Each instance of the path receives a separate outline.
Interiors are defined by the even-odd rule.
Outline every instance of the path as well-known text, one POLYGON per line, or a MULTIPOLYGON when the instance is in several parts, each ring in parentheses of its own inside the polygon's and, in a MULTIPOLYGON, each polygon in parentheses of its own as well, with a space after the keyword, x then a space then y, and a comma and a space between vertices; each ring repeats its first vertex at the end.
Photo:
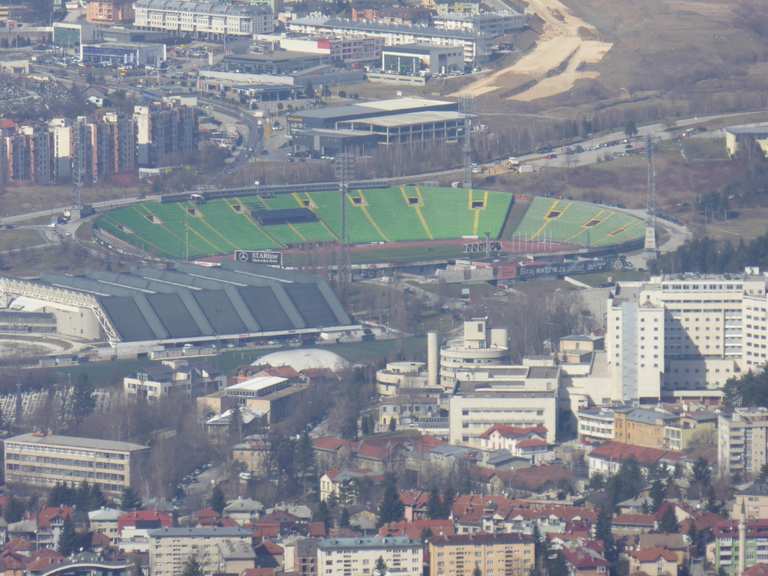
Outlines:
POLYGON ((577 17, 559 0, 529 0, 528 11, 533 12, 544 21, 542 33, 534 48, 516 62, 466 86, 456 92, 455 96, 479 96, 502 89, 509 91, 533 85, 507 98, 511 100, 529 101, 552 96, 568 91, 581 79, 596 79, 599 75, 595 70, 581 70, 586 65, 599 63, 611 48, 613 44, 593 39, 598 37, 598 31, 594 26, 577 17))

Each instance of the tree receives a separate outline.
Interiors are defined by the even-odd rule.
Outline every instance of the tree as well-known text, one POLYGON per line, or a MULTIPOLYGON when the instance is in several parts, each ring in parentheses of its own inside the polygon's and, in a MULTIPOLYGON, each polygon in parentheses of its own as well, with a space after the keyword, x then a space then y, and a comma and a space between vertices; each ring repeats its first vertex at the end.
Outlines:
POLYGON ((377 576, 386 576, 388 568, 382 556, 380 556, 377 560, 375 564, 374 573, 377 576))
POLYGON ((399 495, 396 478, 392 474, 388 474, 385 480, 384 494, 379 507, 379 525, 383 525, 390 522, 395 522, 401 520, 404 514, 404 506, 399 495))
POLYGON ((705 458, 701 457, 694 462, 693 471, 693 476, 694 482, 701 486, 703 488, 708 487, 711 483, 711 472, 708 461, 705 458))
POLYGON ((317 512, 315 516, 315 521, 321 522, 324 524, 326 532, 330 528, 331 520, 331 514, 328 506, 325 501, 319 503, 317 512))
POLYGON ((630 120, 625 123, 624 132, 627 138, 632 138, 638 134, 638 128, 636 123, 634 120, 630 120))
POLYGON ((339 517, 339 527, 344 528, 348 528, 350 525, 350 514, 347 508, 343 508, 339 517))
POLYGON ((444 490, 442 499, 443 513, 445 518, 450 517, 452 511, 452 507, 454 502, 456 493, 452 486, 448 485, 444 490))
POLYGON ((83 373, 78 379, 73 391, 72 402, 72 414, 76 424, 80 425, 85 418, 94 412, 96 405, 95 389, 87 374, 83 373))
POLYGON ((219 485, 216 485, 213 490, 210 497, 209 502, 210 507, 220 515, 222 514, 226 505, 226 498, 223 491, 219 485))
POLYGON ((662 533, 677 533, 679 530, 679 526, 676 518, 674 506, 669 505, 667 508, 661 518, 659 525, 659 531, 662 533))
POLYGON ((79 538, 74 528, 73 522, 70 517, 66 517, 64 521, 61 533, 59 537, 58 548, 59 553, 64 556, 68 556, 78 551, 80 544, 79 538))
POLYGON ((474 570, 473 568, 472 576, 482 576, 482 572, 478 564, 476 564, 474 570))
POLYGON ((20 521, 23 517, 26 510, 22 502, 17 498, 11 495, 3 511, 3 518, 9 523, 20 521))
POLYGON ((429 499, 427 503, 427 514, 430 519, 437 519, 446 517, 443 503, 440 498, 439 493, 436 487, 433 487, 430 491, 429 499))
POLYGON ((548 576, 569 576, 569 571, 562 551, 558 550, 553 554, 549 555, 546 560, 547 570, 548 576))
POLYGON ((605 485, 605 480, 604 476, 600 473, 596 473, 590 478, 588 486, 590 490, 598 490, 602 489, 605 485))
POLYGON ((617 560, 617 552, 612 532, 612 519, 611 512, 605 508, 601 508, 599 511, 596 526, 596 537, 603 542, 605 559, 612 563, 617 560))
POLYGON ((655 512, 659 509, 665 498, 665 488, 663 482, 657 478, 653 483, 651 487, 650 494, 652 501, 652 511, 655 512))
POLYGON ((389 424, 388 428, 390 432, 392 432, 396 431, 397 427, 397 422, 395 418, 391 418, 389 422, 389 424))
POLYGON ((138 495, 131 487, 126 487, 123 491, 121 495, 121 508, 126 511, 134 511, 142 508, 143 505, 142 501, 138 495))
POLYGON ((190 556, 185 563, 184 568, 183 566, 182 576, 204 576, 204 572, 202 567, 195 556, 190 556))

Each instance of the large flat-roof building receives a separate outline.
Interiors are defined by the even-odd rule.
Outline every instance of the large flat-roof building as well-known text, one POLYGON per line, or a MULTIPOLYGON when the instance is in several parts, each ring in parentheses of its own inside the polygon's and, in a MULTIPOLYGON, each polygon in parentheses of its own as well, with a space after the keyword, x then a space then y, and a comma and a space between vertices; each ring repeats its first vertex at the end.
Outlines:
POLYGON ((270 6, 258 5, 241 5, 218 1, 174 0, 138 0, 133 4, 135 13, 134 26, 138 28, 169 31, 181 35, 190 35, 200 37, 249 36, 256 34, 268 34, 274 30, 274 15, 270 6))
POLYGON ((430 143, 456 140, 463 134, 468 116, 458 111, 458 104, 454 102, 410 97, 406 97, 341 106, 321 108, 301 111, 289 115, 288 120, 290 132, 295 144, 319 153, 331 153, 337 149, 354 147, 365 149, 378 145, 405 144, 421 145, 430 143))
POLYGON ((725 141, 728 154, 733 157, 746 145, 754 142, 762 151, 764 156, 768 157, 768 123, 760 123, 728 127, 724 130, 726 138, 725 141))
POLYGON ((463 49, 465 63, 474 64, 485 59, 489 52, 488 42, 493 38, 485 34, 473 31, 444 29, 422 26, 391 25, 373 22, 345 20, 326 17, 311 16, 292 20, 287 23, 288 29, 293 32, 316 35, 324 34, 342 37, 374 37, 383 38, 385 46, 396 46, 416 43, 447 47, 459 47, 463 49))
POLYGON ((86 340, 109 342, 117 355, 126 356, 151 349, 157 345, 178 346, 183 343, 245 342, 251 339, 311 336, 326 332, 339 332, 359 328, 344 310, 331 288, 324 280, 301 273, 262 265, 225 262, 221 266, 207 267, 179 263, 172 269, 138 267, 124 273, 94 272, 82 275, 45 274, 36 280, 20 280, 8 277, 0 278, 0 302, 7 308, 31 311, 44 309, 56 317, 58 333, 86 340))
POLYGON ((727 380, 741 372, 760 369, 768 362, 768 345, 765 338, 768 333, 768 277, 755 268, 748 268, 744 274, 714 275, 694 274, 659 276, 637 286, 622 286, 621 292, 610 299, 607 308, 606 355, 618 386, 614 401, 659 400, 663 390, 671 396, 685 390, 720 389, 727 380))
POLYGON ((438 47, 420 44, 410 44, 386 48, 382 50, 381 67, 384 72, 410 76, 416 76, 427 73, 432 74, 445 74, 457 71, 463 71, 464 67, 463 49, 453 47, 438 47))
POLYGON ((77 486, 83 482, 98 486, 108 495, 119 495, 125 487, 139 488, 149 450, 146 446, 133 443, 78 437, 29 433, 7 439, 4 443, 4 461, 5 481, 10 484, 16 483, 49 488, 59 482, 77 486))

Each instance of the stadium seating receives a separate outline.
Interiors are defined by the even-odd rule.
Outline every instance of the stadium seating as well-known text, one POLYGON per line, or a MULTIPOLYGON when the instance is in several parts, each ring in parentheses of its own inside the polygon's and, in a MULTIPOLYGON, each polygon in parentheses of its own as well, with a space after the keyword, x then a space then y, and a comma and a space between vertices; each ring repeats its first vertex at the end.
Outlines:
MULTIPOLYGON (((518 210, 512 223, 510 215, 514 196, 504 192, 409 185, 361 190, 351 189, 346 199, 348 242, 355 244, 424 241, 489 236, 497 239, 503 231, 506 239, 518 237, 596 247, 617 244, 642 237, 644 225, 641 219, 617 210, 579 201, 551 198, 533 197, 525 212, 518 210)), ((338 242, 342 235, 339 192, 331 190, 324 192, 282 194, 271 197, 245 196, 213 200, 203 203, 176 202, 160 203, 150 201, 110 211, 97 220, 96 226, 118 238, 156 255, 180 258, 230 253, 236 249, 278 249, 308 243, 338 242), (309 209, 317 216, 317 222, 291 222, 269 223, 269 218, 257 223, 252 211, 294 210, 298 208, 309 209)))
POLYGON ((534 240, 561 242, 580 246, 595 247, 617 244, 641 238, 644 233, 644 224, 642 220, 630 214, 614 209, 585 202, 564 199, 535 197, 532 201, 527 211, 514 232, 514 236, 534 240))

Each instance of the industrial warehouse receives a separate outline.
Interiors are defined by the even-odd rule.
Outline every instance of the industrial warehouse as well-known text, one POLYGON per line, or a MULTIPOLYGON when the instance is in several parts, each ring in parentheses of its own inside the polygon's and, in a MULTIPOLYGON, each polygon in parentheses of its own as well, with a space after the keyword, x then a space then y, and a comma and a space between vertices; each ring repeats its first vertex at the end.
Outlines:
POLYGON ((7 310, 53 314, 58 335, 82 341, 108 343, 113 354, 129 356, 155 350, 161 346, 172 347, 187 344, 225 344, 292 337, 313 338, 321 332, 342 332, 359 329, 344 310, 326 281, 303 274, 262 265, 226 263, 219 266, 178 265, 172 270, 143 267, 134 269, 127 273, 95 272, 80 276, 46 274, 33 281, 0 277, 0 299, 7 310))
POLYGON ((334 154, 344 149, 362 151, 381 145, 399 144, 418 144, 430 142, 456 141, 463 133, 468 115, 458 111, 458 106, 456 102, 407 97, 394 99, 374 101, 358 104, 300 111, 288 117, 289 128, 295 145, 316 153, 334 154))

